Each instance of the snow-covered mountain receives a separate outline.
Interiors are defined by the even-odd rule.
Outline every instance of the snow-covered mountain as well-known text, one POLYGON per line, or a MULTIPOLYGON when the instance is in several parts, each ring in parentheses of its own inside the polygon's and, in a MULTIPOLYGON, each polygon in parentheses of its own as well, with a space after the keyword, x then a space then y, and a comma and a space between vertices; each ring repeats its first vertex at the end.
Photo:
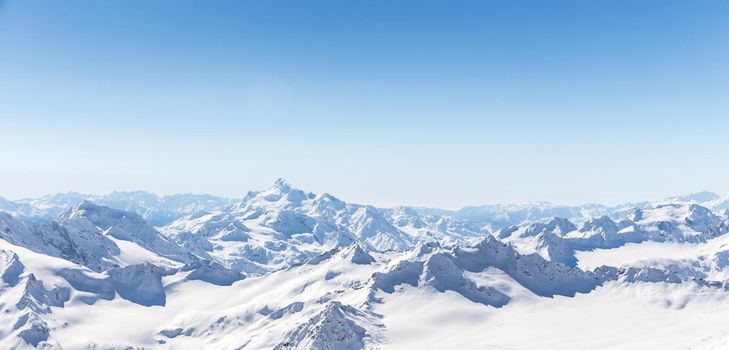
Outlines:
POLYGON ((594 210, 570 217, 531 215, 491 233, 492 223, 442 212, 430 212, 404 207, 386 209, 345 202, 331 195, 308 193, 280 180, 268 189, 250 192, 242 199, 193 209, 161 227, 153 226, 139 208, 153 208, 147 204, 103 204, 79 195, 76 204, 57 199, 58 215, 35 222, 13 212, 0 215, 0 349, 410 349, 414 348, 513 349, 677 349, 722 348, 729 336, 725 321, 729 313, 729 221, 719 196, 701 194, 611 211, 594 210))
POLYGON ((697 204, 670 203, 640 209, 636 208, 617 222, 605 215, 587 220, 578 227, 565 218, 553 218, 548 221, 509 227, 498 232, 498 238, 513 245, 523 252, 536 252, 547 259, 560 262, 573 267, 578 263, 574 251, 616 248, 629 243, 657 242, 704 243, 729 232, 729 218, 722 214, 716 214, 710 210, 697 204))
POLYGON ((346 203, 328 194, 317 195, 300 190, 279 179, 272 187, 261 191, 250 192, 240 202, 213 212, 199 212, 182 218, 160 229, 172 241, 200 255, 206 255, 225 266, 251 274, 259 274, 299 264, 314 256, 338 246, 348 245, 356 242, 373 251, 403 251, 422 241, 436 241, 448 244, 473 241, 484 235, 477 227, 465 224, 450 218, 421 215, 409 208, 382 209, 370 206, 346 203))

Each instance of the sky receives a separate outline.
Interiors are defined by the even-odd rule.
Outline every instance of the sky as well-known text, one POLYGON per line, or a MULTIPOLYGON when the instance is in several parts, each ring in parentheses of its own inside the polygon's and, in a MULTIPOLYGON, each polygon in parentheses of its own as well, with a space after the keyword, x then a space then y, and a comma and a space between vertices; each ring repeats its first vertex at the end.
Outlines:
POLYGON ((653 199, 705 190, 729 193, 729 2, 725 0, 425 1, 374 0, 328 1, 201 1, 179 0, 79 1, 0 0, 0 196, 13 199, 67 191, 102 193, 118 190, 146 190, 162 194, 189 192, 241 197, 249 190, 266 188, 281 176, 302 190, 331 193, 347 201, 385 206, 415 205, 457 208, 467 205, 545 200, 565 204, 596 202, 609 204, 653 199))

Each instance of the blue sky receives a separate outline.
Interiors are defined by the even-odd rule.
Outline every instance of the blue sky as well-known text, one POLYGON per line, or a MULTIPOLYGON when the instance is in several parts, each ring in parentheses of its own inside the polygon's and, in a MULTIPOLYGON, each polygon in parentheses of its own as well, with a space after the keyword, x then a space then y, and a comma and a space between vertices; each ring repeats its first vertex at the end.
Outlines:
POLYGON ((729 1, 212 1, 67 1, 5 0, 0 7, 0 196, 16 198, 70 190, 94 193, 138 189, 161 193, 202 192, 233 196, 270 185, 279 176, 299 187, 316 192, 329 192, 350 201, 383 205, 410 204, 454 208, 470 204, 547 200, 560 203, 615 202, 652 199, 701 190, 729 192, 729 1))

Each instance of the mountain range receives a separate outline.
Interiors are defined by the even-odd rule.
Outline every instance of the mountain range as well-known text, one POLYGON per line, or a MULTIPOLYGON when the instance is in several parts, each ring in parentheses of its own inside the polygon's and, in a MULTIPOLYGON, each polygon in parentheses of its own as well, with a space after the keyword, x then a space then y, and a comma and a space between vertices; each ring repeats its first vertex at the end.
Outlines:
POLYGON ((718 349, 729 344, 729 329, 723 321, 729 314, 729 197, 705 192, 658 201, 612 206, 597 205, 561 206, 544 203, 467 207, 457 211, 406 207, 385 208, 349 203, 330 195, 301 191, 280 178, 268 189, 249 192, 241 199, 188 194, 161 197, 145 192, 116 192, 106 195, 60 194, 16 201, 0 200, 0 349, 398 349, 454 347, 480 349, 618 349, 623 348, 718 349))

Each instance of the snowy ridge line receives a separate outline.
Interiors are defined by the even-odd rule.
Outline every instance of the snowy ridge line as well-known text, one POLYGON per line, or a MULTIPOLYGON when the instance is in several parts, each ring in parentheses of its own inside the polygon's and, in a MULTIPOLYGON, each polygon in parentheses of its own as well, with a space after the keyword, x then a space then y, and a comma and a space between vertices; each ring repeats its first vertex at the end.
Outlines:
MULTIPOLYGON (((228 198, 206 194, 185 193, 161 196, 146 191, 117 191, 104 195, 95 195, 72 192, 60 193, 34 198, 11 200, 0 197, 0 211, 5 211, 28 223, 33 223, 52 220, 70 208, 85 200, 104 206, 138 213, 153 226, 162 227, 181 217, 202 212, 217 211, 244 201, 257 191, 252 191, 242 198, 228 198)), ((424 216, 448 217, 480 227, 487 227, 497 230, 510 226, 544 221, 554 217, 563 217, 579 224, 589 219, 605 215, 617 220, 628 214, 631 210, 654 207, 658 205, 677 203, 698 204, 717 212, 729 211, 729 193, 721 196, 715 193, 704 191, 692 194, 672 197, 660 201, 627 203, 610 206, 592 203, 571 206, 555 204, 543 201, 518 204, 497 204, 465 207, 458 210, 450 210, 422 207, 398 207, 397 210, 416 212, 424 216)), ((278 179, 275 183, 288 185, 284 179, 278 179)))

